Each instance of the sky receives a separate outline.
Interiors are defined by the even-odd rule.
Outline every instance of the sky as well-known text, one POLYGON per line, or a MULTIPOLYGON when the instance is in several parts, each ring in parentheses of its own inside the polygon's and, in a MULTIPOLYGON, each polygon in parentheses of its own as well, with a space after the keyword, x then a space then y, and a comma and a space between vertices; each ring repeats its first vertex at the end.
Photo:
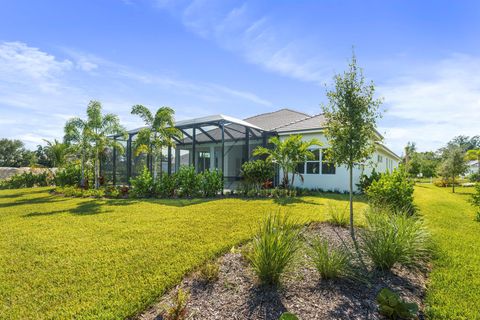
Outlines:
POLYGON ((44 143, 43 139, 62 139, 64 121, 75 116, 84 117, 87 104, 92 99, 101 101, 105 112, 117 113, 126 129, 138 128, 143 122, 129 113, 133 105, 142 104, 153 109, 164 106, 175 108, 177 120, 215 114, 225 114, 239 118, 286 108, 313 114, 321 113, 321 105, 327 104, 326 91, 332 88, 333 77, 347 68, 353 49, 367 79, 375 83, 377 97, 383 97, 383 116, 379 123, 379 130, 385 137, 385 144, 400 155, 407 141, 415 141, 420 151, 437 149, 456 135, 479 135, 480 129, 480 1, 413 1, 279 0, 275 1, 199 0, 84 0, 0 1, 0 138, 21 139, 30 149, 44 143))

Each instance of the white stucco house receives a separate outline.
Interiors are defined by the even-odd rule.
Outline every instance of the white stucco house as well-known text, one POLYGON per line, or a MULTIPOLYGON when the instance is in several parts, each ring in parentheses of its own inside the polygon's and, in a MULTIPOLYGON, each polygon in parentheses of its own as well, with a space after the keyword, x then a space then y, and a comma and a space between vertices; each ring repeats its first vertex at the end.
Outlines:
MULTIPOLYGON (((222 115, 216 115, 175 122, 175 126, 184 132, 184 138, 176 142, 175 150, 170 149, 166 153, 167 162, 163 164, 163 169, 169 172, 174 172, 182 165, 193 165, 198 172, 208 169, 220 169, 224 173, 225 189, 235 188, 239 182, 241 165, 252 158, 252 151, 258 146, 262 145, 268 147, 268 139, 273 136, 278 136, 282 139, 294 134, 300 134, 306 141, 317 137, 323 145, 313 150, 316 158, 299 165, 298 170, 303 176, 303 181, 296 179, 295 186, 303 188, 328 190, 342 192, 348 190, 348 173, 345 167, 336 167, 324 159, 322 151, 330 146, 323 133, 325 120, 323 115, 310 115, 302 112, 289 109, 281 109, 276 111, 257 115, 241 120, 233 117, 222 115)), ((362 173, 369 175, 374 168, 378 172, 390 171, 399 166, 400 158, 383 144, 377 144, 377 149, 371 160, 354 170, 354 184, 358 183, 362 173)), ((126 154, 114 157, 113 179, 115 183, 119 166, 124 167, 122 162, 126 162, 126 171, 127 181, 138 172, 140 165, 149 164, 149 158, 133 157, 131 146, 139 129, 129 131, 129 137, 126 143, 126 154)))

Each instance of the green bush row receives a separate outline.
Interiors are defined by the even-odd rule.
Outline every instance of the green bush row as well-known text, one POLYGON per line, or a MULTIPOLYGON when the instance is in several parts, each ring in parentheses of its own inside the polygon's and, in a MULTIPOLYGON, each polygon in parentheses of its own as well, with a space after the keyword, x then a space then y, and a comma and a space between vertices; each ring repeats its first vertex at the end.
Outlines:
POLYGON ((223 175, 219 170, 207 171, 200 173, 196 173, 194 167, 188 166, 181 166, 178 172, 171 175, 161 175, 156 179, 153 178, 149 170, 145 167, 140 175, 130 181, 132 186, 132 196, 139 198, 146 198, 153 197, 168 198, 176 196, 181 197, 214 197, 220 193, 223 189, 223 175))
POLYGON ((52 172, 45 171, 37 174, 30 172, 26 172, 19 174, 17 174, 6 180, 0 181, 0 189, 6 189, 29 188, 34 187, 49 186, 54 184, 54 176, 52 172))

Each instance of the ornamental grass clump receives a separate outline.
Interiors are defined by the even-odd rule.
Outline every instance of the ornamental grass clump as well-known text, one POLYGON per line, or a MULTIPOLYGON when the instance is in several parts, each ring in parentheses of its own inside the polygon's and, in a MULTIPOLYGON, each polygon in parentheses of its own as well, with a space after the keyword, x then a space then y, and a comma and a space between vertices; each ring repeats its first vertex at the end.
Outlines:
POLYGON ((430 258, 432 251, 430 236, 424 225, 423 221, 418 218, 407 213, 399 213, 393 214, 386 210, 381 210, 366 212, 366 227, 362 230, 361 235, 364 251, 371 260, 377 269, 384 270, 390 270, 396 263, 408 267, 417 267, 430 258))
POLYGON ((349 256, 347 252, 336 249, 330 246, 326 240, 316 239, 312 243, 309 255, 322 279, 331 279, 349 275, 352 269, 349 260, 349 256))
POLYGON ((349 218, 348 214, 347 207, 342 208, 338 206, 335 204, 328 203, 329 222, 336 226, 345 227, 347 227, 349 223, 349 218))
POLYGON ((272 214, 267 217, 260 226, 258 234, 255 237, 252 244, 252 248, 247 257, 260 281, 263 285, 275 285, 279 284, 281 276, 293 260, 300 245, 299 240, 300 228, 293 222, 284 215, 280 214, 272 214))

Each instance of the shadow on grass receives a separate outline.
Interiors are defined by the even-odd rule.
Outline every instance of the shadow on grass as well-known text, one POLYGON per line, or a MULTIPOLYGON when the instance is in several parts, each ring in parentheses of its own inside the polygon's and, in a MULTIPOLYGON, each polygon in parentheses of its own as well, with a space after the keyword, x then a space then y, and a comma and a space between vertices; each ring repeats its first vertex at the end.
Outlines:
POLYGON ((68 213, 76 215, 80 215, 85 216, 90 215, 94 215, 102 213, 106 213, 113 212, 113 210, 102 210, 105 204, 105 202, 97 200, 89 200, 91 201, 80 202, 75 208, 64 210, 57 210, 40 212, 40 211, 28 213, 22 216, 28 218, 30 217, 47 216, 64 213, 68 213))
POLYGON ((324 205, 324 204, 309 200, 306 200, 300 197, 297 197, 293 198, 274 198, 273 201, 275 203, 282 206, 286 206, 296 204, 304 204, 315 205, 319 206, 320 205, 324 205))
POLYGON ((124 199, 105 199, 106 204, 114 206, 126 206, 134 204, 143 203, 157 204, 160 205, 178 207, 184 207, 211 202, 212 201, 218 201, 226 198, 218 197, 220 198, 182 198, 168 199, 146 198, 142 198, 136 199, 132 198, 124 199))
POLYGON ((11 193, 4 194, 0 194, 0 199, 10 199, 17 198, 29 195, 41 193, 46 193, 50 190, 49 189, 45 189, 45 187, 41 187, 44 188, 39 190, 36 188, 32 188, 22 189, 22 192, 16 192, 14 194, 13 191, 19 189, 0 189, 0 191, 10 191, 11 193))
POLYGON ((54 203, 66 201, 69 199, 65 198, 61 198, 51 195, 35 198, 20 199, 12 202, 0 203, 0 208, 5 208, 18 206, 25 205, 34 205, 39 204, 54 203))

